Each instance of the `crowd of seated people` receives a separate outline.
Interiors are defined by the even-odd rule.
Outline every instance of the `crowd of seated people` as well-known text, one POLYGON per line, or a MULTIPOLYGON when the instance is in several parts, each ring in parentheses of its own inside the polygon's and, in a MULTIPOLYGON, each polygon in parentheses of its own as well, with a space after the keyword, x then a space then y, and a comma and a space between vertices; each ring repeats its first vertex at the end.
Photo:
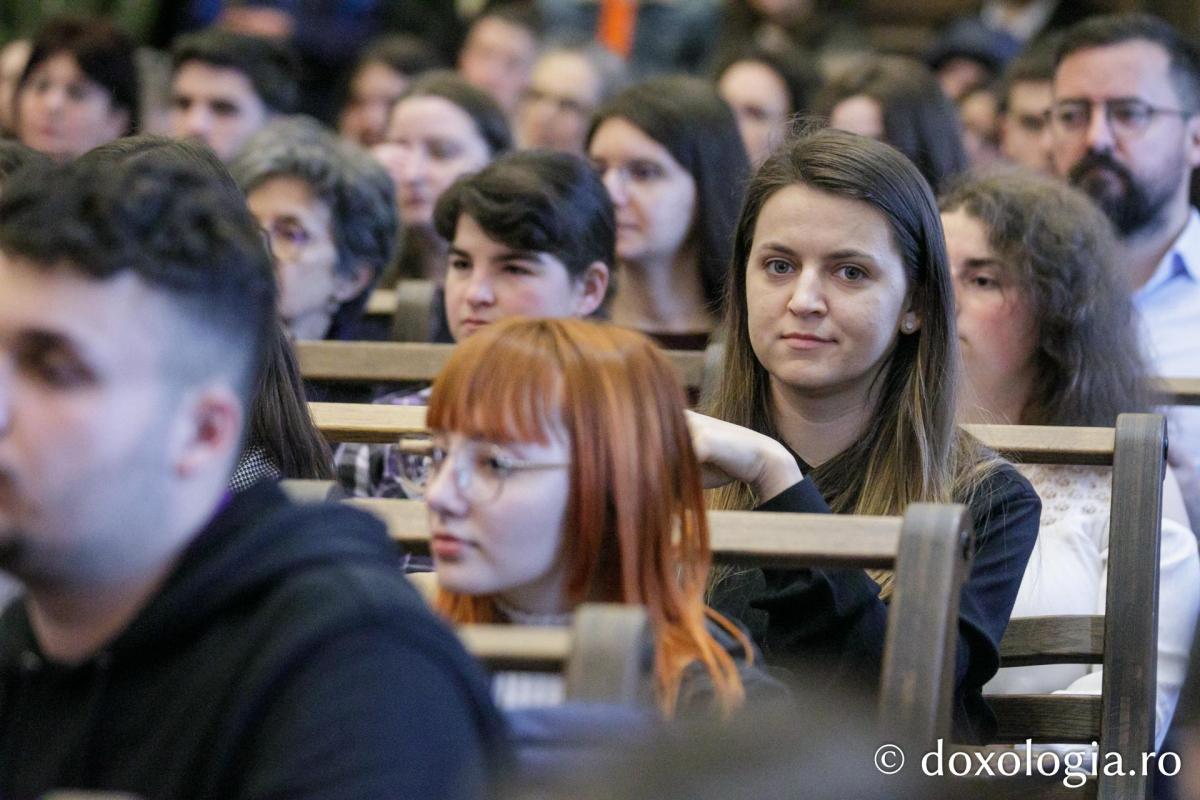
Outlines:
POLYGON ((1163 404, 1156 378, 1200 378, 1200 220, 1191 188, 1200 156, 1200 49, 1178 28, 1146 13, 1027 17, 1021 4, 996 0, 950 24, 931 50, 873 48, 855 10, 824 3, 694 0, 666 4, 529 0, 455 4, 455 30, 389 28, 382 3, 315 13, 273 3, 102 16, 34 14, 0 44, 0 598, 0 798, 78 789, 154 798, 525 796, 531 718, 544 741, 614 755, 621 725, 651 752, 694 724, 730 731, 762 714, 798 721, 836 697, 868 708, 881 690, 897 572, 714 559, 711 514, 903 516, 913 503, 961 504, 975 538, 948 642, 947 734, 959 745, 989 745, 999 732, 987 694, 1101 695, 1106 674, 1099 664, 999 668, 1010 619, 1106 613, 1114 467, 1010 463, 964 425, 1114 428, 1121 413, 1163 413, 1168 431, 1157 567, 1156 686, 1150 724, 1157 749, 1183 743, 1194 720, 1194 632, 1200 613, 1200 408, 1163 404), (484 670, 452 629, 478 624, 562 632, 588 602, 642 607, 650 634, 638 661, 650 688, 634 719, 570 701, 570 675, 484 670), (304 346, 385 341, 414 327, 370 301, 407 284, 425 286, 419 338, 449 356, 432 384, 339 386, 304 377, 304 346), (423 407, 424 430, 384 444, 325 441, 307 403, 330 401, 423 407), (374 511, 408 508, 420 500, 432 558, 401 552, 374 511), (704 396, 688 393, 666 351, 707 350, 704 396), (281 479, 319 480, 327 502, 299 503, 280 488, 281 479), (169 97, 165 136, 151 134, 145 98, 169 97), (343 103, 320 119, 305 114, 339 93, 343 103))

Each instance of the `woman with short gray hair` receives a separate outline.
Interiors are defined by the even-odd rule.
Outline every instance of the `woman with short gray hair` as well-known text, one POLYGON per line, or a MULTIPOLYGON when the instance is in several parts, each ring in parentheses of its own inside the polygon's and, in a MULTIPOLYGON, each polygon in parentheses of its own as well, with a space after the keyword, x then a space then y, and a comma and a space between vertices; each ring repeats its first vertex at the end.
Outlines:
POLYGON ((304 340, 366 338, 359 329, 367 298, 395 247, 397 228, 394 192, 388 173, 362 150, 331 135, 306 118, 290 118, 270 124, 252 138, 230 167, 269 243, 279 284, 279 312, 293 339, 304 340))

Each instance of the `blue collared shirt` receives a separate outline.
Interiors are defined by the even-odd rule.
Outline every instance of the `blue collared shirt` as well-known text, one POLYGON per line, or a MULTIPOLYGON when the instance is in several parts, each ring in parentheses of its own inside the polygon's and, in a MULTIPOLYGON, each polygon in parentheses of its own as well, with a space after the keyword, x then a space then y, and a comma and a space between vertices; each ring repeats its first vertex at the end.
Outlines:
MULTIPOLYGON (((1200 214, 1193 208, 1185 228, 1156 268, 1150 280, 1133 294, 1133 299, 1142 320, 1143 339, 1152 372, 1163 377, 1200 377, 1200 214)), ((1173 407, 1168 410, 1168 435, 1171 447, 1171 462, 1183 491, 1193 529, 1200 532, 1200 407, 1173 407)))

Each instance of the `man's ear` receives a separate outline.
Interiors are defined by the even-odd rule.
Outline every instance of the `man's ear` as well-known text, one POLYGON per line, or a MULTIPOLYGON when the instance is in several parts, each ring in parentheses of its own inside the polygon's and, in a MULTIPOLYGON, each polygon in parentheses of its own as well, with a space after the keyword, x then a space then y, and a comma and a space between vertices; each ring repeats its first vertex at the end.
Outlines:
POLYGON ((240 448, 244 422, 247 418, 241 398, 227 384, 215 382, 202 387, 187 395, 181 403, 181 409, 176 421, 176 429, 171 439, 171 463, 177 477, 184 479, 191 478, 217 465, 224 469, 229 461, 229 456, 240 448))
POLYGON ((368 265, 359 263, 356 267, 352 276, 346 276, 339 274, 335 275, 333 296, 340 304, 356 296, 364 290, 373 278, 373 271, 368 265))
POLYGON ((577 293, 575 301, 575 311, 578 316, 583 317, 589 316, 597 310, 603 302, 607 293, 610 277, 609 267, 601 261, 595 261, 587 267, 583 274, 575 282, 577 293))
POLYGON ((1194 113, 1187 119, 1186 136, 1187 162, 1189 166, 1193 168, 1200 167, 1200 113, 1194 113))

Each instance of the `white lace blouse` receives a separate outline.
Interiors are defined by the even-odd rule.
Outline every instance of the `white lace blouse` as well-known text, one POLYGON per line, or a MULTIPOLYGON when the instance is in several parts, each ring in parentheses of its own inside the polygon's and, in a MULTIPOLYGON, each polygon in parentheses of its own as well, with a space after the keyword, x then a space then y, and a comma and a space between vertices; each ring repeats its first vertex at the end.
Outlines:
MULTIPOLYGON (((1012 617, 1102 614, 1105 607, 1111 489, 1111 468, 1051 465, 1019 465, 1018 469, 1031 483, 1043 501, 1039 535, 1019 589, 1012 617)), ((1156 722, 1156 745, 1160 745, 1172 718, 1186 670, 1193 633, 1200 605, 1200 562, 1195 535, 1187 526, 1164 518, 1161 535, 1156 722)), ((1002 669, 985 687, 985 692, 1000 694, 1035 693, 1100 694, 1102 683, 1102 667, 1067 664, 1002 669)))

